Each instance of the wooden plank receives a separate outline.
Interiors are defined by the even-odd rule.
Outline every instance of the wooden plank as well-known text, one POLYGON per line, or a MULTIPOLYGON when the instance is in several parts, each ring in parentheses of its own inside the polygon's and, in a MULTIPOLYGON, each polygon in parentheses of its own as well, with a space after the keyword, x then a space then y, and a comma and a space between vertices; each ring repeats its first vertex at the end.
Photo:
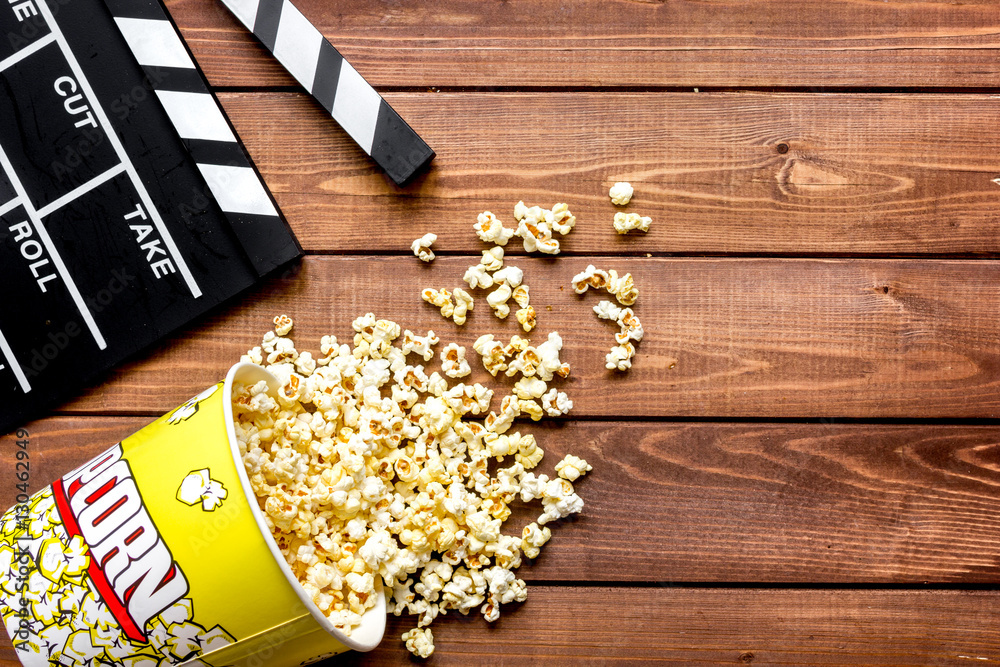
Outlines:
MULTIPOLYGON (((818 3, 808 0, 722 0, 715 2, 688 2, 583 0, 568 6, 556 0, 482 3, 476 0, 437 0, 405 5, 349 0, 332 5, 321 0, 301 0, 296 4, 375 86, 716 86, 733 87, 766 86, 995 87, 999 71, 995 56, 1000 10, 991 0, 957 3, 833 1, 818 3)), ((292 85, 292 81, 219 3, 171 0, 168 5, 197 59, 215 85, 235 86, 292 85)))
MULTIPOLYGON (((673 662, 679 664, 882 665, 983 664, 982 657, 995 662, 1000 634, 997 629, 997 592, 907 591, 826 591, 792 590, 559 588, 532 587, 527 601, 512 613, 503 615, 494 628, 483 628, 481 619, 443 617, 432 626, 437 648, 433 658, 436 665, 585 664, 673 662)), ((376 665, 412 664, 397 637, 415 625, 411 619, 390 619, 386 638, 376 651, 367 655, 351 654, 350 659, 335 664, 376 665)))
MULTIPOLYGON (((591 664, 672 662, 681 664, 858 665, 993 664, 1000 639, 997 609, 1000 599, 996 591, 781 590, 754 589, 590 588, 531 586, 527 602, 507 608, 492 627, 479 617, 451 614, 438 618, 432 626, 436 644, 433 665, 591 664)), ((412 617, 390 617, 382 644, 370 654, 348 653, 318 665, 413 665, 398 636, 415 625, 412 617)), ((18 666, 8 643, 2 642, 0 665, 18 666)))
MULTIPOLYGON (((911 418, 983 418, 1000 416, 1000 351, 996 344, 995 315, 1000 309, 1000 262, 978 260, 631 259, 594 257, 554 259, 518 258, 539 315, 536 344, 554 329, 564 336, 563 358, 573 366, 572 377, 559 383, 575 401, 575 415, 596 417, 911 418), (630 372, 607 371, 603 363, 617 329, 590 312, 602 296, 573 294, 570 280, 589 263, 633 275, 642 292, 635 309, 647 333, 630 372)), ((513 319, 500 323, 486 306, 483 291, 475 291, 479 302, 466 327, 457 327, 418 297, 421 288, 466 286, 460 279, 473 257, 443 257, 426 266, 411 255, 387 258, 310 256, 300 271, 234 303, 232 308, 114 372, 107 382, 65 407, 72 412, 162 414, 218 380, 246 349, 258 342, 276 314, 287 313, 297 320, 299 348, 317 350, 321 334, 354 335, 349 322, 370 310, 415 331, 434 329, 444 341, 466 345, 480 381, 488 378, 470 347, 485 332, 504 337, 523 332, 513 319)), ((513 378, 488 379, 501 393, 509 391, 513 378)))
POLYGON ((547 207, 566 201, 580 221, 564 242, 565 254, 725 253, 798 254, 995 254, 1000 252, 1000 219, 994 214, 1000 189, 992 180, 1000 173, 997 150, 1000 106, 985 95, 898 95, 533 93, 392 94, 387 97, 438 152, 430 170, 403 192, 394 186, 316 104, 302 94, 223 94, 220 98, 305 248, 314 252, 408 252, 411 239, 432 230, 440 236, 437 246, 447 252, 478 252, 482 245, 471 229, 479 212, 489 209, 513 226, 512 207, 520 199, 547 207), (629 209, 653 217, 650 233, 619 236, 610 224, 616 210, 606 193, 615 180, 631 181, 637 192, 629 209))
MULTIPOLYGON (((668 424, 633 422, 579 422, 562 425, 519 426, 535 434, 547 455, 538 470, 552 476, 555 463, 568 453, 583 456, 595 470, 576 485, 587 504, 582 514, 553 527, 553 537, 540 558, 518 571, 528 581, 601 582, 833 582, 838 584, 947 582, 952 583, 997 583, 1000 579, 1000 475, 996 466, 1000 443, 1000 427, 803 424, 668 424)), ((29 424, 32 489, 41 488, 149 422, 150 418, 58 417, 29 424)), ((13 437, 0 438, 0 505, 3 509, 14 503, 13 437)), ((538 504, 519 505, 504 532, 516 533, 539 514, 538 504)))

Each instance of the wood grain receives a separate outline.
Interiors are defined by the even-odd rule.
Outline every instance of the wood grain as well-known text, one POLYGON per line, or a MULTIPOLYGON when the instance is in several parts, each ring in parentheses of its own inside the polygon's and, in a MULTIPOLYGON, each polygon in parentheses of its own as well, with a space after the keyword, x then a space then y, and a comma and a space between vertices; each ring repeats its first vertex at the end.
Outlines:
MULTIPOLYGON (((999 71, 995 56, 1000 10, 991 0, 957 3, 845 0, 818 3, 811 0, 722 0, 714 2, 647 0, 581 0, 570 5, 554 0, 505 1, 435 0, 419 3, 344 1, 332 5, 321 0, 302 0, 296 5, 375 86, 617 86, 832 87, 855 86, 908 87, 995 87, 999 71)), ((168 5, 197 59, 215 86, 293 85, 291 80, 220 3, 171 0, 168 5)))
MULTIPOLYGON (((432 627, 437 649, 427 665, 577 665, 674 663, 688 665, 718 664, 811 665, 989 665, 997 661, 1000 638, 997 621, 998 592, 990 591, 794 590, 749 589, 560 587, 530 586, 528 601, 505 609, 500 619, 491 626, 477 616, 452 614, 438 618, 432 627)), ((328 667, 344 665, 415 665, 398 637, 415 624, 412 618, 390 616, 384 641, 370 654, 348 653, 317 665, 328 667)), ((18 665, 8 643, 0 649, 0 664, 11 667, 18 665)))
POLYGON ((580 220, 563 244, 565 254, 606 253, 623 255, 677 253, 857 255, 996 255, 1000 250, 1000 219, 995 215, 1000 189, 992 180, 1000 173, 997 152, 1000 107, 986 95, 837 95, 718 93, 712 94, 489 93, 391 94, 389 99, 438 153, 429 171, 404 190, 397 189, 312 100, 297 93, 226 93, 220 99, 305 248, 313 252, 408 253, 411 240, 431 230, 440 236, 436 246, 446 252, 479 252, 482 244, 471 229, 479 212, 489 209, 513 226, 512 207, 519 200, 548 207, 565 200, 580 220), (610 224, 616 210, 606 194, 616 180, 632 181, 637 193, 628 209, 653 217, 650 233, 619 236, 610 224))
MULTIPOLYGON (((841 584, 949 582, 956 583, 997 583, 1000 573, 1000 427, 803 424, 664 424, 635 422, 565 423, 519 426, 535 434, 547 455, 538 470, 554 477, 553 465, 569 453, 584 457, 595 470, 575 485, 587 503, 583 514, 559 523, 541 557, 518 571, 528 581, 647 582, 828 582, 841 584)), ((150 422, 149 418, 56 417, 29 424, 32 486, 38 490, 150 422)), ((0 438, 0 508, 14 505, 13 438, 0 438)), ((504 532, 517 533, 541 511, 537 504, 518 505, 504 532)))
MULTIPOLYGON (((513 613, 502 616, 494 628, 483 628, 481 619, 443 617, 433 627, 437 647, 432 664, 469 665, 548 664, 565 665, 621 663, 638 665, 665 662, 680 664, 857 665, 989 664, 997 659, 997 592, 858 591, 570 588, 531 587, 528 601, 513 613)), ((390 619, 386 638, 377 650, 369 655, 349 654, 351 659, 337 664, 376 665, 411 664, 397 637, 414 625, 411 619, 390 619)))
MULTIPOLYGON (((567 452, 586 457, 595 470, 576 485, 587 504, 583 514, 560 523, 541 557, 518 572, 531 583, 529 601, 509 609, 495 626, 454 614, 437 620, 434 665, 637 664, 915 665, 1000 663, 1000 425, 1000 353, 996 332, 1000 276, 998 106, 1000 3, 990 0, 949 3, 926 0, 577 0, 295 1, 438 153, 429 171, 405 189, 395 188, 217 1, 169 0, 168 6, 235 126, 310 256, 296 267, 127 364, 55 415, 29 424, 32 489, 40 488, 219 379, 280 312, 295 316, 300 349, 316 349, 322 333, 351 338, 350 320, 369 310, 469 347, 477 379, 508 392, 511 378, 490 379, 472 355, 471 342, 482 333, 522 333, 491 315, 480 291, 467 327, 459 329, 418 298, 420 287, 454 287, 483 246, 471 231, 477 212, 491 209, 509 224, 516 200, 547 206, 565 200, 580 219, 558 259, 518 257, 540 317, 536 343, 551 329, 562 332, 573 375, 560 385, 576 403, 570 418, 517 427, 535 432, 546 452, 545 473, 567 452), (589 263, 633 273, 643 293, 635 309, 647 330, 632 371, 622 375, 602 368, 613 330, 589 311, 600 297, 573 295, 569 278, 589 263), (654 218, 649 235, 615 235, 606 188, 619 179, 637 186, 631 210, 654 218), (438 261, 425 266, 409 255, 409 242, 429 230, 438 233, 438 261), (841 418, 894 423, 839 423, 841 418)), ((327 664, 415 665, 397 639, 414 621, 390 617, 385 642, 370 655, 350 654, 327 664)), ((13 436, 0 436, 0 510, 14 503, 13 436)), ((538 509, 517 507, 509 529, 533 519, 538 509)), ((0 639, 0 665, 18 665, 9 643, 0 639)))
MULTIPOLYGON (((1000 308, 1000 263, 989 261, 895 260, 633 259, 600 258, 554 259, 519 258, 540 322, 532 338, 538 343, 553 329, 564 337, 563 357, 574 368, 570 378, 559 384, 572 396, 575 416, 778 418, 988 418, 1000 415, 1000 349, 996 344, 995 314, 1000 308), (647 332, 629 373, 606 371, 603 363, 616 329, 590 312, 602 296, 573 294, 570 279, 588 263, 632 273, 642 292, 635 309, 647 332)), ((317 350, 320 336, 329 332, 349 340, 351 320, 372 309, 414 331, 435 330, 442 339, 469 347, 480 381, 488 378, 470 347, 485 332, 507 337, 522 332, 514 321, 499 322, 486 306, 482 290, 475 293, 480 302, 465 327, 457 327, 419 298, 419 290, 429 286, 455 288, 473 257, 441 257, 428 266, 411 257, 308 257, 298 273, 273 281, 267 288, 234 303, 231 308, 114 372, 109 381, 64 408, 75 412, 160 415, 221 378, 245 350, 258 342, 275 314, 286 313, 296 319, 299 348, 317 350)), ((501 393, 509 391, 513 378, 488 379, 501 393)))

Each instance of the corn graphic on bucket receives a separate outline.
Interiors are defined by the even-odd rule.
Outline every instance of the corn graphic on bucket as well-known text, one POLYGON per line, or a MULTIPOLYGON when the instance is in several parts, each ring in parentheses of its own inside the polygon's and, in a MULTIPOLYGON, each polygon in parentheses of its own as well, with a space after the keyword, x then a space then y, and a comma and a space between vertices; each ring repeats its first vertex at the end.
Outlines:
POLYGON ((233 383, 277 382, 266 370, 244 362, 231 368, 227 378, 7 511, 0 520, 0 613, 23 665, 40 665, 153 667, 167 665, 298 667, 350 649, 368 651, 380 642, 385 626, 385 602, 379 589, 376 603, 349 638, 334 628, 295 580, 264 522, 241 461, 233 431, 231 395, 233 383))

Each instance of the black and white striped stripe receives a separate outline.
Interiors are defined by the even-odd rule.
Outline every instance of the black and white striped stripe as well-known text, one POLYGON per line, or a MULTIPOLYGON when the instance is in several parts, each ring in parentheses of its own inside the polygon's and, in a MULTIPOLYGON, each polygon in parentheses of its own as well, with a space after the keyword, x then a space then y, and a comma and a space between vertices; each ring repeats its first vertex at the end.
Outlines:
POLYGON ((249 29, 286 69, 333 117, 362 149, 375 160, 398 185, 402 185, 434 157, 433 151, 289 0, 221 0, 238 19, 249 29))
POLYGON ((265 275, 300 254, 301 250, 215 98, 174 26, 157 0, 105 0, 118 27, 134 56, 145 72, 147 80, 178 134, 191 154, 211 193, 232 225, 236 235, 259 275, 265 275))

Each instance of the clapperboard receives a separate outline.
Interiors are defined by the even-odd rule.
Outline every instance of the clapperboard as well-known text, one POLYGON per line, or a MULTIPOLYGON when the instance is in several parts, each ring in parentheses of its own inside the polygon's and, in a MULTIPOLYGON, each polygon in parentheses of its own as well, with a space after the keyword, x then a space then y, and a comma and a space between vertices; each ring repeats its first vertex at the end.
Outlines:
POLYGON ((301 250, 161 5, 156 0, 0 0, 0 289, 0 434, 73 394, 108 369, 252 285, 301 254, 301 250))
POLYGON ((303 87, 337 122, 364 152, 374 160, 397 185, 404 185, 433 159, 435 153, 420 137, 296 7, 290 0, 221 0, 224 4, 303 87))

